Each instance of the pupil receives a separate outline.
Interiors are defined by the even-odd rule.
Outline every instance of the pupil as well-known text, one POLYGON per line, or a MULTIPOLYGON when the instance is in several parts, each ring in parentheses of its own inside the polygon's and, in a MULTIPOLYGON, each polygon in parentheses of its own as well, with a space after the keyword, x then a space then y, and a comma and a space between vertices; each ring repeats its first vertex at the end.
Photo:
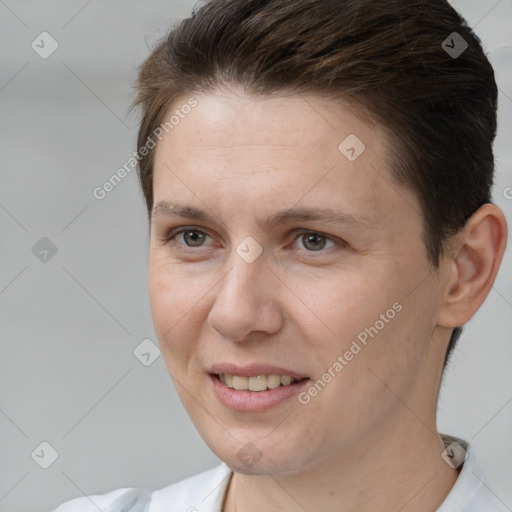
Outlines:
POLYGON ((312 243, 313 245, 313 250, 317 250, 322 249, 325 245, 325 241, 324 239, 322 244, 321 242, 320 245, 321 246, 315 245, 315 240, 317 241, 316 244, 318 244, 318 240, 324 238, 316 234, 310 234, 308 235, 303 235, 307 238, 304 239, 308 242, 307 243, 305 243, 306 248, 308 244, 312 243))
MULTIPOLYGON (((187 244, 188 245, 194 245, 193 243, 191 244, 188 243, 187 238, 188 235, 192 235, 191 237, 194 243, 198 241, 201 242, 201 237, 204 236, 200 234, 196 231, 188 231, 184 233, 185 237, 185 241, 187 244)), ((201 244, 196 244, 199 245, 201 244)))

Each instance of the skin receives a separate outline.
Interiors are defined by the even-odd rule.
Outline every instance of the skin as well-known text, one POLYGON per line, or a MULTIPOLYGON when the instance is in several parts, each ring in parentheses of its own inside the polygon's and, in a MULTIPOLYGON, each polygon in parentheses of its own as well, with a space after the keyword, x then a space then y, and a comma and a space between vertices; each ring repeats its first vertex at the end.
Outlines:
POLYGON ((234 470, 223 507, 224 512, 341 510, 345 512, 395 510, 403 512, 436 511, 460 474, 440 458, 444 447, 436 426, 436 407, 444 356, 452 328, 469 320, 486 297, 494 281, 506 243, 506 223, 500 209, 485 204, 450 243, 437 271, 432 270, 421 236, 423 230, 419 203, 413 192, 395 182, 385 163, 386 147, 392 143, 384 127, 364 122, 348 104, 335 105, 315 95, 254 98, 238 90, 193 94, 199 104, 157 144, 154 171, 154 203, 177 202, 205 210, 214 217, 208 222, 154 213, 151 225, 149 269, 149 293, 154 324, 165 362, 188 414, 213 452, 234 470), (264 412, 237 412, 226 407, 215 397, 207 371, 213 363, 229 362, 239 365, 269 363, 293 369, 317 381, 366 327, 373 326, 396 302, 403 307, 327 385, 305 405, 293 397, 264 412), (276 211, 293 207, 326 207, 367 219, 357 224, 317 221, 285 222, 267 230, 261 223, 276 211), (367 148, 355 161, 349 161, 337 147, 350 134, 356 134, 367 148), (235 250, 249 235, 258 241, 264 252, 249 264, 235 250), (247 465, 236 454, 250 441, 262 455, 257 464, 247 465), (174 228, 198 229, 199 243, 181 233, 167 243, 164 238, 174 228), (307 243, 314 232, 321 238, 307 243))

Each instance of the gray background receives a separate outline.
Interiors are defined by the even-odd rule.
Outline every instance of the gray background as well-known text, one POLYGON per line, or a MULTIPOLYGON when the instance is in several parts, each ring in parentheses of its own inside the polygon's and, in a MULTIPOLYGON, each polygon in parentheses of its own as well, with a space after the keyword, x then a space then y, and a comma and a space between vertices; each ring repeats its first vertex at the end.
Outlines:
MULTIPOLYGON (((0 512, 45 511, 70 498, 130 486, 156 489, 219 463, 201 439, 179 401, 161 356, 146 367, 132 353, 144 338, 156 341, 149 307, 146 280, 148 254, 146 216, 134 171, 100 202, 91 193, 124 164, 135 148, 137 116, 127 114, 137 67, 148 54, 148 47, 164 34, 170 23, 189 15, 194 2, 153 0, 146 2, 55 0, 45 2, 0 0, 1 59, 0 100, 2 114, 0 212, 1 245, 0 284, 1 337, 0 388, 0 512), (60 46, 48 59, 41 59, 30 44, 42 31, 48 31, 60 46), (58 459, 47 469, 42 469, 30 455, 45 440, 58 451, 58 459), (45 263, 36 258, 31 249, 43 237, 50 238, 58 252, 45 263)), ((503 502, 504 510, 512 510, 512 378, 511 374, 512 252, 510 248, 488 300, 465 330, 442 389, 438 423, 440 431, 467 439, 472 443, 491 489, 503 502)), ((495 68, 499 87, 499 132, 495 148, 498 172, 494 199, 512 222, 512 201, 503 194, 512 184, 512 36, 509 23, 512 18, 512 0, 462 0, 453 2, 481 38, 495 68)))

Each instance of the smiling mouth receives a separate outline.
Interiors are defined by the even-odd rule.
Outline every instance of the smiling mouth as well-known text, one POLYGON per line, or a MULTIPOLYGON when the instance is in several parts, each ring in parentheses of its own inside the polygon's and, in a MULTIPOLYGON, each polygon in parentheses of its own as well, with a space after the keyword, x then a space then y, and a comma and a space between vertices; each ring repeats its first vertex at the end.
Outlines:
POLYGON ((307 380, 307 377, 302 379, 295 379, 287 375, 279 375, 275 374, 252 376, 249 377, 222 373, 223 374, 214 374, 214 377, 221 381, 226 387, 236 390, 241 391, 263 392, 281 387, 287 387, 303 380, 307 380))

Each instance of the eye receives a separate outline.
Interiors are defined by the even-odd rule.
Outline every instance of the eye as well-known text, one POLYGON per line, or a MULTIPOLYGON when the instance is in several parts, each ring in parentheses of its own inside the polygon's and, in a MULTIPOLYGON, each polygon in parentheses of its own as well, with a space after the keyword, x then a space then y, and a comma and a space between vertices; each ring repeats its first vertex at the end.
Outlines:
POLYGON ((194 247, 201 246, 205 239, 208 235, 201 231, 193 229, 186 230, 182 230, 176 234, 183 234, 183 239, 186 245, 194 247))
POLYGON ((302 231, 298 236, 296 240, 300 240, 305 248, 306 251, 311 252, 318 252, 325 248, 327 243, 331 241, 332 246, 340 245, 344 245, 343 241, 336 242, 331 238, 324 234, 313 231, 302 231))
MULTIPOLYGON (((172 230, 167 234, 159 238, 164 244, 171 244, 175 246, 180 250, 187 251, 187 248, 195 248, 204 246, 206 238, 211 238, 206 232, 192 227, 183 227, 178 229, 172 230)), ((307 252, 320 252, 324 249, 338 246, 343 247, 348 246, 344 241, 335 237, 331 237, 319 232, 303 230, 297 234, 294 242, 300 241, 304 249, 300 250, 307 252)))
POLYGON ((204 232, 194 228, 187 227, 171 231, 161 239, 162 242, 167 243, 171 243, 174 245, 180 245, 185 247, 201 247, 206 238, 210 236, 204 232), (180 235, 183 242, 176 241, 177 238, 179 241, 180 235))

